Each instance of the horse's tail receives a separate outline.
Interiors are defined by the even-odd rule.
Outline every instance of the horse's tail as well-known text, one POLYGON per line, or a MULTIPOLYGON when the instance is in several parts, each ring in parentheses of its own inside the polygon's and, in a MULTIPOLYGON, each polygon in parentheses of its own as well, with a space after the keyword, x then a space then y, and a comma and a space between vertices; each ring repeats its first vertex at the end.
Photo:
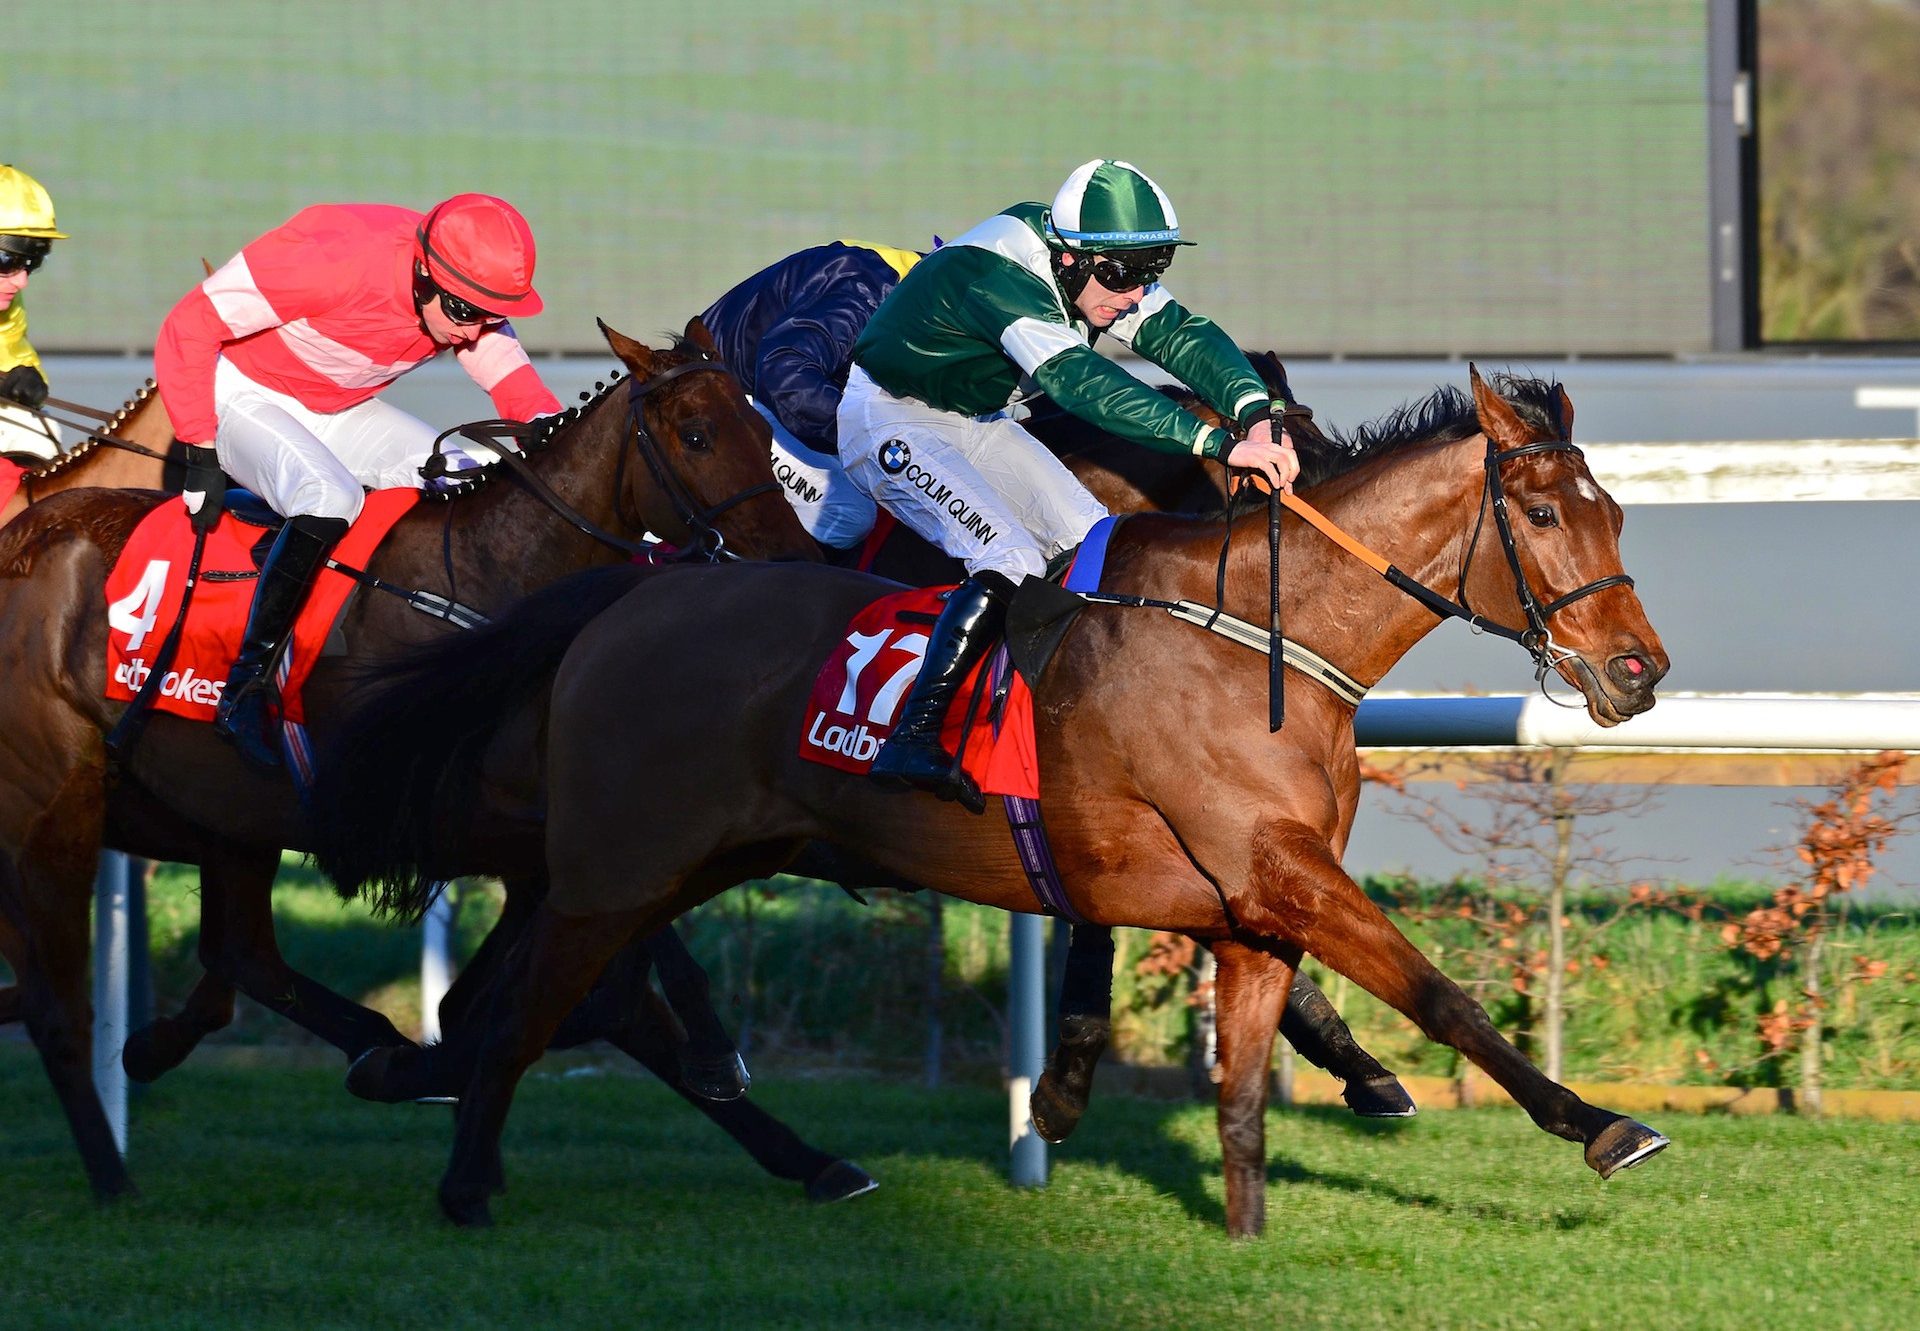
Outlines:
POLYGON ((475 809, 481 759, 498 728, 549 681, 572 642, 591 621, 635 586, 647 570, 623 565, 577 574, 521 601, 487 625, 443 639, 374 667, 349 699, 345 722, 318 756, 311 806, 318 862, 345 900, 366 892, 374 912, 406 920, 418 919, 431 904, 437 884, 430 871, 451 861, 475 809))

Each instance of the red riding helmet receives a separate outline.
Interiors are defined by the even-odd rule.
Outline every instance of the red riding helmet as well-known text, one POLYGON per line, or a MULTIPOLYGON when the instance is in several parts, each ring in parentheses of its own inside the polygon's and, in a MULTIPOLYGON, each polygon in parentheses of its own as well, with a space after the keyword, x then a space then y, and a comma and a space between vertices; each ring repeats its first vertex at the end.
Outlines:
POLYGON ((470 193, 453 196, 430 211, 416 230, 417 255, 435 286, 487 312, 507 316, 529 316, 539 313, 545 303, 532 286, 536 255, 532 231, 523 216, 508 202, 488 194, 470 193))

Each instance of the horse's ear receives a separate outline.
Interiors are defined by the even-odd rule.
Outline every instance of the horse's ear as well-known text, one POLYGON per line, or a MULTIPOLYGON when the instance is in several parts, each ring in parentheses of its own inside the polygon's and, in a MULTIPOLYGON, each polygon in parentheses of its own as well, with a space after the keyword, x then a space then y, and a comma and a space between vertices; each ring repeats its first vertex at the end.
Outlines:
POLYGON ((643 379, 650 378, 653 373, 654 349, 626 336, 597 318, 596 323, 610 347, 631 372, 643 379))
POLYGON ((1515 447, 1533 441, 1532 432, 1509 404, 1489 387, 1474 365, 1470 363, 1470 382, 1479 423, 1483 432, 1502 447, 1515 447))
POLYGON ((1275 353, 1270 351, 1248 353, 1249 362, 1272 393, 1288 402, 1294 401, 1284 366, 1275 353))
POLYGON ((1563 438, 1571 442, 1573 436, 1574 407, 1563 384, 1555 384, 1559 420, 1563 438))
POLYGON ((710 331, 700 316, 695 316, 690 319, 685 328, 684 333, 686 341, 697 347, 709 358, 719 359, 719 351, 710 331))

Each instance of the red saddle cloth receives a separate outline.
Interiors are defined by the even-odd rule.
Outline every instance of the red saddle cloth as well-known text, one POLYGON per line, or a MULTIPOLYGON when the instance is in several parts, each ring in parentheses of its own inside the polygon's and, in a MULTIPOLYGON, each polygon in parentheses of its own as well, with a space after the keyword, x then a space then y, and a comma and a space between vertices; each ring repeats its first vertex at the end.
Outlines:
MULTIPOLYGON (((809 697, 798 748, 802 758, 852 773, 866 774, 885 739, 891 735, 924 657, 933 620, 938 617, 946 588, 926 588, 899 593, 868 604, 856 615, 835 651, 825 660, 809 697)), ((1030 690, 998 650, 969 676, 945 722, 942 735, 949 752, 956 752, 977 687, 983 690, 972 730, 965 737, 964 767, 985 793, 1039 799, 1039 781, 1030 690), (998 671, 1011 676, 996 728, 991 714, 998 671), (985 671, 996 671, 985 686, 980 682, 985 671)))
MULTIPOLYGON (((146 681, 152 661, 178 617, 193 546, 193 533, 182 500, 175 498, 158 505, 135 529, 108 579, 106 592, 109 608, 106 698, 130 702, 146 681)), ((154 709, 210 722, 241 642, 257 578, 252 552, 264 529, 239 521, 229 512, 208 536, 195 591, 177 653, 153 703, 154 709)), ((304 722, 301 691, 355 582, 343 573, 323 570, 297 621, 289 653, 291 667, 282 690, 284 715, 291 721, 304 722)), ((341 563, 361 569, 395 523, 419 500, 420 490, 403 488, 374 491, 332 557, 341 563)))

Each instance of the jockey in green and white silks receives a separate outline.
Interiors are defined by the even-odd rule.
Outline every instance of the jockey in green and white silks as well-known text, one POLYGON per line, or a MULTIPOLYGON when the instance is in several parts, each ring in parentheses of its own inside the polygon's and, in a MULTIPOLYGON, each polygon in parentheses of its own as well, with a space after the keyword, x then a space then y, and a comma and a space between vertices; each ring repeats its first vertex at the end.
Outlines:
POLYGON ((1173 205, 1157 184, 1129 163, 1103 159, 1085 163, 1066 180, 1051 205, 1017 204, 922 260, 887 297, 860 337, 839 415, 839 450, 850 479, 914 530, 966 564, 970 577, 948 600, 903 720, 873 766, 875 776, 983 807, 978 791, 939 745, 940 718, 959 683, 998 631, 1006 602, 1019 579, 1042 574, 1050 557, 1079 543, 1106 511, 1051 454, 1007 413, 1011 406, 1040 393, 1110 433, 1158 450, 1189 453, 1261 470, 1283 487, 1299 472, 1290 441, 1272 428, 1282 408, 1232 340, 1217 325, 1184 309, 1159 282, 1183 240, 1173 205), (1236 424, 1243 437, 1212 427, 1092 349, 1103 331, 1172 374, 1236 424))

